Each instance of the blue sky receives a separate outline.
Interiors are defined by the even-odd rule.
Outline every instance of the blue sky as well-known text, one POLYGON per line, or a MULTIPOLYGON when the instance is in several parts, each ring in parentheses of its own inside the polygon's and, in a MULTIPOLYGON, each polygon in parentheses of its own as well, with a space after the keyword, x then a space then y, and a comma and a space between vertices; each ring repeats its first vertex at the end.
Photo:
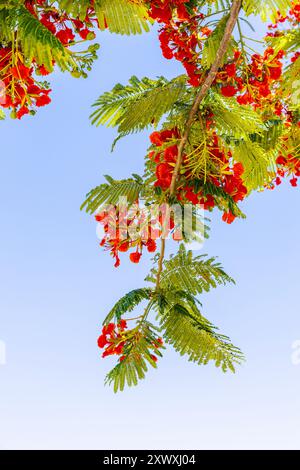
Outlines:
POLYGON ((0 234, 0 340, 6 342, 7 364, 0 367, 1 398, 0 405, 0 448, 5 449, 105 449, 169 448, 176 449, 299 448, 300 436, 300 367, 291 363, 292 343, 300 339, 299 292, 299 191, 286 184, 276 190, 254 195, 243 205, 248 219, 227 227, 217 213, 212 217, 211 236, 204 246, 204 252, 218 256, 228 273, 236 279, 238 285, 216 290, 202 297, 204 314, 245 351, 247 362, 233 375, 225 375, 212 366, 198 368, 168 349, 155 372, 151 371, 139 387, 115 396, 110 388, 103 385, 104 375, 115 363, 101 358, 96 343, 103 317, 118 298, 130 289, 141 286, 149 265, 146 259, 137 267, 124 260, 117 271, 109 256, 98 248, 95 223, 92 218, 78 210, 87 191, 102 181, 102 174, 111 174, 120 178, 141 170, 148 141, 147 133, 132 136, 120 142, 114 154, 110 155, 110 146, 115 133, 111 130, 91 127, 88 119, 91 104, 101 92, 111 89, 116 82, 125 83, 131 75, 154 77, 163 74, 169 78, 182 72, 179 65, 162 59, 155 34, 125 38, 102 33, 100 37, 101 47, 99 60, 87 80, 76 80, 58 73, 53 78, 53 104, 41 110, 35 118, 25 117, 21 122, 7 120, 1 124, 0 202, 2 223, 0 234))

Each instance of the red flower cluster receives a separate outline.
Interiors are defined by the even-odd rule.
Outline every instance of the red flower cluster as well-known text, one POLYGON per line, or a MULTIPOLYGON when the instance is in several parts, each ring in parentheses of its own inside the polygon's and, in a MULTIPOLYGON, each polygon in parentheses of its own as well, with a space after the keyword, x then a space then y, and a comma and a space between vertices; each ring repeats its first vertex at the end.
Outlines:
MULTIPOLYGON (((266 37, 276 37, 278 38, 286 34, 287 24, 293 28, 297 28, 300 22, 300 0, 292 2, 292 7, 289 12, 288 16, 283 17, 279 11, 277 14, 277 18, 273 24, 269 25, 269 29, 274 32, 269 32, 266 37)), ((298 51, 291 56, 291 62, 295 62, 299 58, 300 54, 298 51)))
MULTIPOLYGON (((226 153, 221 147, 217 136, 213 131, 211 144, 208 146, 210 155, 215 167, 219 167, 219 175, 207 175, 207 181, 216 187, 221 189, 227 194, 232 197, 232 200, 237 203, 244 200, 247 195, 247 189, 244 184, 242 177, 244 170, 242 163, 232 163, 232 156, 230 152, 226 153)), ((160 132, 155 132, 150 135, 150 140, 152 144, 158 150, 152 150, 149 154, 150 160, 156 164, 156 168, 155 172, 157 180, 154 185, 159 187, 164 191, 168 190, 171 184, 173 174, 178 151, 177 143, 180 136, 178 130, 174 128, 169 130, 164 130, 160 132)), ((202 204, 205 210, 212 210, 218 203, 213 195, 204 193, 202 189, 196 190, 194 186, 194 178, 188 166, 188 157, 184 154, 181 175, 181 181, 177 189, 176 197, 181 202, 191 202, 193 205, 202 204)), ((223 216, 223 220, 228 223, 232 223, 235 217, 231 212, 226 211, 223 216)))
MULTIPOLYGON (((273 48, 267 48, 263 55, 255 54, 251 57, 253 58, 248 70, 249 82, 250 87, 245 94, 237 99, 240 104, 255 104, 255 107, 261 107, 265 105, 264 99, 269 99, 269 102, 274 102, 274 97, 272 94, 272 86, 280 80, 282 73, 283 64, 281 60, 284 56, 284 51, 279 51, 276 56, 273 48)), ((277 109, 276 114, 281 115, 281 110, 277 109)))
POLYGON ((293 187, 297 187, 298 183, 298 179, 300 176, 300 159, 295 157, 291 154, 289 154, 285 157, 281 155, 277 158, 276 163, 278 168, 276 178, 275 183, 278 187, 282 182, 282 178, 288 176, 292 176, 290 182, 293 187))
POLYGON ((234 56, 232 61, 226 64, 216 77, 215 83, 222 85, 220 89, 223 96, 228 97, 237 97, 237 102, 241 105, 253 105, 256 109, 271 104, 275 105, 275 113, 281 115, 282 108, 278 100, 272 90, 273 85, 277 83, 280 79, 282 74, 283 64, 281 60, 284 56, 284 51, 279 51, 276 55, 273 48, 269 47, 263 55, 257 54, 252 55, 251 61, 247 66, 243 68, 243 61, 240 51, 235 51, 234 56))
POLYGON ((168 189, 171 185, 172 177, 178 153, 177 143, 180 136, 178 130, 175 128, 168 130, 164 130, 160 132, 153 132, 150 136, 150 140, 153 146, 160 148, 157 152, 154 151, 150 152, 149 157, 152 160, 157 163, 156 170, 156 174, 157 180, 154 186, 159 186, 164 190, 168 189), (166 149, 161 150, 162 145, 166 149))
MULTIPOLYGON (((237 203, 243 201, 247 195, 248 191, 243 181, 242 176, 244 172, 244 166, 240 163, 235 163, 231 170, 232 173, 224 176, 223 183, 223 188, 226 193, 231 196, 233 200, 237 203)), ((223 213, 223 220, 229 224, 231 224, 236 218, 234 214, 230 211, 223 213)))
MULTIPOLYGON (((160 29, 159 38, 163 55, 166 59, 170 59, 174 58, 182 63, 186 70, 186 72, 189 77, 189 83, 193 86, 199 86, 201 79, 199 64, 199 56, 200 42, 198 38, 198 21, 205 17, 201 14, 197 14, 195 10, 190 6, 186 0, 151 0, 150 4, 151 6, 149 14, 151 18, 165 25, 160 29)), ((207 36, 212 32, 207 28, 202 28, 202 34, 207 36)))
POLYGON ((49 8, 47 0, 27 0, 25 4, 27 8, 32 14, 38 18, 41 23, 65 45, 68 45, 75 40, 77 34, 84 40, 90 40, 95 38, 95 33, 90 29, 94 27, 93 22, 97 24, 97 20, 95 18, 95 12, 93 7, 90 7, 87 11, 86 18, 82 21, 78 19, 70 17, 66 14, 61 15, 57 9, 53 5, 49 8))
POLYGON ((153 226, 144 216, 142 212, 135 211, 132 215, 130 211, 121 211, 115 208, 108 211, 103 211, 95 216, 96 221, 102 224, 105 234, 99 245, 104 247, 110 251, 115 261, 115 267, 120 266, 120 258, 119 253, 127 252, 131 249, 136 250, 129 255, 130 261, 136 264, 140 261, 144 247, 148 252, 152 253, 156 251, 157 247, 155 239, 159 237, 159 233, 155 233, 153 226), (134 232, 137 228, 141 236, 131 238, 129 235, 131 227, 134 232))
POLYGON ((234 97, 237 93, 243 89, 243 81, 241 77, 239 77, 237 73, 238 67, 242 63, 240 51, 235 51, 232 60, 226 64, 224 66, 218 73, 216 77, 215 82, 221 85, 221 89, 220 90, 223 96, 228 97, 234 97))
MULTIPOLYGON (((98 347, 101 349, 105 348, 102 356, 104 358, 111 355, 122 355, 124 346, 126 342, 126 337, 124 337, 124 332, 127 327, 127 322, 124 320, 120 320, 119 324, 110 323, 102 328, 102 333, 98 339, 98 347)), ((121 356, 120 360, 123 358, 121 356)))
POLYGON ((269 24, 269 29, 272 30, 276 30, 275 33, 269 33, 269 36, 276 36, 281 35, 280 26, 288 22, 292 26, 297 26, 300 21, 300 1, 298 0, 293 2, 292 1, 292 6, 287 16, 283 16, 280 12, 279 10, 277 13, 277 17, 274 23, 270 25, 269 24))
MULTIPOLYGON (((5 46, 0 46, 0 79, 6 89, 1 91, 1 98, 0 105, 4 108, 8 108, 12 109, 12 116, 20 119, 25 115, 30 113, 35 114, 35 108, 47 105, 52 101, 49 96, 50 90, 48 84, 38 82, 33 75, 46 76, 51 72, 43 65, 38 65, 35 57, 30 64, 27 64, 19 44, 17 48, 9 44, 5 46)), ((66 14, 62 14, 52 3, 49 7, 49 2, 45 0, 26 0, 25 5, 32 15, 36 17, 65 47, 69 46, 75 39, 77 34, 83 40, 91 40, 95 38, 95 33, 90 29, 94 26, 92 22, 96 22, 94 8, 89 8, 86 17, 84 21, 70 17, 66 14)))
POLYGON ((1 106, 4 108, 10 108, 14 110, 14 115, 12 116, 19 119, 26 114, 30 113, 30 108, 33 106, 40 107, 49 104, 51 101, 49 94, 51 90, 44 85, 37 82, 33 79, 34 67, 28 67, 24 64, 22 56, 20 53, 14 59, 11 47, 2 47, 0 50, 0 78, 4 85, 3 95, 1 101, 1 106))
MULTIPOLYGON (((98 347, 101 349, 105 349, 101 356, 104 358, 112 355, 116 355, 120 356, 119 361, 121 362, 126 359, 126 355, 124 355, 124 350, 127 345, 129 346, 135 336, 140 336, 140 332, 132 330, 125 331, 127 328, 127 323, 125 320, 121 319, 118 324, 110 323, 102 328, 102 332, 98 339, 98 347)), ((163 347, 163 340, 159 337, 151 343, 152 348, 157 350, 163 347)), ((157 358, 154 354, 150 354, 151 361, 157 362, 157 358)))

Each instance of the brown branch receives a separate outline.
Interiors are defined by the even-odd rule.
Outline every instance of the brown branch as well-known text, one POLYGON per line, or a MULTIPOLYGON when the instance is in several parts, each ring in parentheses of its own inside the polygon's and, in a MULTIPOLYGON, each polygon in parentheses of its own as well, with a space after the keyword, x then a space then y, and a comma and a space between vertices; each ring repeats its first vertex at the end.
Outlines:
MULTIPOLYGON (((183 152, 188 139, 193 122, 201 103, 207 94, 215 79, 227 50, 233 31, 238 19, 239 14, 242 4, 242 0, 233 0, 228 21, 225 28, 224 35, 221 42, 214 62, 209 72, 192 105, 185 127, 185 131, 178 146, 178 154, 174 170, 170 187, 170 195, 173 196, 176 190, 176 185, 183 159, 183 152)), ((157 274, 156 291, 159 287, 161 274, 163 269, 163 262, 165 254, 165 239, 162 237, 161 244, 161 251, 158 263, 158 270, 157 274)))
POLYGON ((238 19, 239 13, 241 8, 242 0, 233 0, 229 18, 225 29, 223 37, 216 55, 215 60, 208 74, 206 79, 201 88, 194 101, 185 126, 185 131, 178 147, 178 155, 172 178, 170 189, 170 196, 174 195, 176 188, 176 184, 183 158, 183 153, 193 122, 194 118, 198 111, 200 105, 215 80, 218 70, 222 63, 222 61, 227 50, 235 25, 238 19))

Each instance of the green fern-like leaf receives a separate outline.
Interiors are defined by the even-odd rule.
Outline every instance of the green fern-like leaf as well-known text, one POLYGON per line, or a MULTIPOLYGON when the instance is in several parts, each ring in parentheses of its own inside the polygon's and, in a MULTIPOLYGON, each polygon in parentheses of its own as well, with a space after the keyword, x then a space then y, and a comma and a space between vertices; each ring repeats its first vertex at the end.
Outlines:
POLYGON ((112 384, 115 392, 122 391, 125 387, 125 385, 132 386, 137 385, 139 380, 144 379, 149 365, 156 369, 156 363, 153 358, 153 352, 157 356, 162 356, 161 352, 155 347, 158 337, 156 328, 149 322, 144 321, 137 326, 135 334, 132 335, 132 339, 125 347, 123 353, 123 360, 116 365, 107 375, 106 379, 106 383, 110 385, 112 384))
MULTIPOLYGON (((209 69, 215 61, 217 52, 220 46, 221 41, 224 35, 225 28, 228 21, 228 15, 225 15, 218 23, 212 34, 208 37, 204 44, 202 56, 202 64, 204 68, 209 69)), ((221 66, 225 63, 227 59, 233 52, 236 45, 234 38, 232 38, 227 49, 227 51, 223 59, 221 66)))
MULTIPOLYGON (((163 289, 168 289, 172 288, 176 290, 185 290, 195 295, 211 289, 211 288, 215 288, 219 285, 223 285, 234 282, 232 278, 226 274, 220 264, 215 262, 215 258, 206 259, 206 255, 201 255, 194 257, 191 251, 187 251, 182 243, 177 254, 164 262, 164 269, 161 275, 160 286, 163 289)), ((151 275, 145 279, 154 282, 157 274, 157 270, 153 268, 151 275)))
POLYGON ((249 191, 255 190, 264 187, 264 185, 270 183, 274 176, 275 168, 275 161, 277 154, 277 147, 267 151, 257 142, 253 142, 249 139, 239 141, 234 150, 234 156, 235 160, 241 162, 245 170, 243 177, 245 185, 246 185, 249 191))
POLYGON ((237 139, 254 132, 262 132, 266 129, 259 114, 254 111, 250 106, 242 106, 237 103, 235 99, 222 97, 219 93, 211 92, 211 93, 207 100, 207 104, 211 109, 214 114, 214 119, 219 132, 225 136, 233 136, 237 139))
POLYGON ((126 133, 141 130, 152 124, 158 123, 164 114, 171 110, 174 104, 184 95, 185 91, 186 77, 180 76, 173 80, 169 81, 163 77, 153 80, 147 78, 139 79, 134 76, 129 80, 129 84, 125 86, 119 84, 114 87, 112 91, 104 93, 93 105, 95 109, 91 116, 91 123, 97 126, 104 125, 118 128, 119 133, 126 133))
MULTIPOLYGON (((148 12, 143 1, 117 0, 119 1, 105 0, 95 0, 94 4, 97 17, 99 22, 99 26, 101 30, 105 30, 107 28, 111 33, 126 34, 140 34, 145 31, 149 31, 149 21, 148 12)), ((60 8, 75 17, 77 17, 83 20, 86 16, 87 10, 91 5, 90 0, 58 0, 60 8)))
POLYGON ((216 332, 216 328, 195 309, 191 310, 188 304, 183 305, 181 303, 172 305, 170 309, 166 311, 161 321, 161 327, 164 333, 164 337, 169 344, 173 345, 174 349, 182 355, 187 355, 190 361, 200 364, 208 364, 209 361, 214 361, 217 367, 221 367, 225 373, 228 369, 235 373, 235 366, 243 361, 243 356, 239 348, 235 347, 230 341, 228 337, 221 335, 216 332))
POLYGON ((247 16, 252 15, 250 14, 256 15, 260 15, 263 21, 267 21, 269 19, 274 20, 276 17, 278 11, 280 11, 283 16, 288 12, 292 5, 292 0, 243 0, 242 7, 243 5, 243 9, 247 16))
POLYGON ((24 7, 20 6, 17 12, 17 19, 18 39, 21 45, 23 53, 27 60, 31 62, 34 57, 39 65, 44 65, 49 71, 53 71, 53 62, 54 60, 63 71, 72 70, 76 65, 72 57, 72 55, 54 35, 36 18, 24 7))
POLYGON ((115 305, 104 320, 103 324, 107 324, 113 320, 119 321, 125 313, 133 311, 136 307, 138 305, 142 302, 149 299, 154 291, 149 288, 142 288, 131 291, 122 297, 115 305))
POLYGON ((117 0, 119 1, 105 0, 95 0, 95 9, 98 19, 100 29, 106 29, 107 26, 111 32, 122 34, 140 34, 144 31, 149 31, 149 27, 148 20, 149 22, 148 12, 145 4, 141 1, 117 0))
POLYGON ((69 14, 74 18, 78 18, 83 21, 86 17, 88 8, 92 5, 91 4, 90 0, 58 0, 58 4, 61 10, 62 10, 69 14))
POLYGON ((117 181, 107 176, 108 182, 100 185, 90 191, 81 207, 81 210, 85 209, 87 213, 95 213, 103 204, 111 205, 115 205, 119 202, 121 198, 126 198, 129 205, 135 203, 139 198, 143 190, 142 179, 134 178, 117 181))

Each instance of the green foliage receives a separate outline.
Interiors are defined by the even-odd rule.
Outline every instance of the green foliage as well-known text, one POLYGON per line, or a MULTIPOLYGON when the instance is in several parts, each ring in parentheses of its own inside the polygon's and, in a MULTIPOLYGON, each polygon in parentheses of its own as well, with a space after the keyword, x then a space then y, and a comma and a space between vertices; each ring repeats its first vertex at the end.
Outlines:
POLYGON ((238 142, 234 150, 234 156, 235 160, 242 163, 245 171, 243 177, 243 179, 249 191, 261 188, 266 184, 270 183, 274 176, 275 166, 275 160, 277 153, 277 149, 273 148, 267 152, 256 142, 252 142, 249 138, 238 142))
POLYGON ((119 202, 121 198, 126 198, 129 205, 135 203, 141 195, 144 189, 143 180, 137 175, 133 175, 133 178, 126 179, 118 181, 108 176, 106 178, 108 182, 100 185, 93 189, 88 193, 84 202, 81 207, 81 210, 85 209, 87 213, 95 213, 103 205, 115 205, 119 202))
POLYGON ((284 97, 289 99, 290 103, 290 109, 295 110, 300 109, 300 78, 299 80, 300 74, 300 56, 286 71, 283 77, 283 91, 284 97))
POLYGON ((235 371, 235 365, 240 364, 243 360, 243 356, 240 350, 231 343, 228 337, 218 334, 215 327, 197 311, 195 302, 192 309, 189 302, 182 303, 177 303, 166 310, 161 322, 161 327, 164 332, 164 337, 169 344, 173 345, 174 349, 182 355, 187 355, 190 361, 200 364, 206 364, 210 361, 214 361, 217 367, 221 367, 224 372, 228 370, 235 371))
MULTIPOLYGON (((220 44, 222 40, 228 19, 228 15, 225 15, 218 23, 212 34, 208 37, 204 44, 202 56, 202 64, 204 68, 209 69, 215 61, 217 52, 219 48, 220 44)), ((226 62, 227 58, 231 55, 236 47, 236 41, 232 38, 222 62, 222 66, 226 62)))
MULTIPOLYGON (((127 0, 120 0, 116 1, 106 0, 95 0, 95 10, 99 23, 99 28, 102 30, 108 28, 110 32, 121 34, 140 34, 144 31, 149 31, 148 18, 147 10, 142 1, 131 2, 127 0)), ((85 18, 87 10, 91 4, 90 0, 58 0, 61 9, 75 17, 78 17, 83 20, 85 18)))
POLYGON ((280 119, 275 119, 265 122, 265 130, 259 133, 250 134, 249 137, 252 142, 257 142, 263 149, 267 151, 271 151, 278 147, 280 143, 280 139, 283 135, 285 129, 283 124, 280 119))
POLYGON ((131 2, 127 0, 120 0, 116 1, 106 0, 95 0, 95 9, 98 19, 100 29, 105 29, 107 24, 110 31, 114 33, 125 34, 140 34, 144 31, 149 31, 149 26, 147 22, 148 18, 148 13, 145 4, 141 1, 131 2))
POLYGON ((0 38, 2 43, 10 43, 13 39, 14 33, 17 23, 17 15, 20 10, 20 3, 24 3, 16 0, 12 0, 11 2, 4 2, 0 1, 0 38))
MULTIPOLYGON (((206 259, 206 255, 201 255, 194 257, 192 252, 186 250, 185 246, 181 243, 178 253, 168 260, 164 261, 164 268, 161 275, 160 284, 161 289, 165 289, 184 290, 194 295, 209 291, 211 288, 215 288, 219 285, 223 285, 234 282, 232 278, 226 274, 220 264, 216 262, 215 258, 206 259)), ((145 279, 154 283, 157 275, 157 269, 153 268, 150 276, 145 279)))
POLYGON ((272 21, 276 16, 276 15, 279 10, 284 17, 291 7, 292 0, 243 0, 242 7, 247 16, 252 15, 250 14, 256 15, 260 15, 263 21, 268 21, 271 17, 272 21))
POLYGON ((282 35, 274 37, 269 37, 266 39, 268 44, 274 48, 274 54, 278 54, 279 50, 284 50, 289 53, 293 52, 297 52, 299 50, 300 42, 300 33, 299 29, 292 29, 285 31, 282 35))
POLYGON ((119 321, 125 313, 132 312, 136 307, 138 305, 142 302, 149 299, 153 293, 153 290, 149 288, 140 288, 129 292, 120 299, 118 301, 112 309, 104 320, 103 324, 107 324, 114 320, 119 321))
POLYGON ((13 2, 15 8, 4 8, 0 9, 0 39, 6 43, 14 42, 15 51, 20 50, 26 62, 31 65, 33 58, 38 65, 44 65, 50 73, 52 72, 54 62, 63 71, 69 71, 75 76, 87 76, 83 69, 89 68, 94 59, 97 58, 96 52, 99 46, 96 44, 90 45, 87 51, 74 54, 70 49, 66 48, 56 36, 23 6, 23 2, 18 2, 13 2))
POLYGON ((236 99, 232 98, 226 98, 215 92, 211 92, 206 101, 206 103, 210 108, 214 114, 214 118, 217 128, 221 135, 226 136, 233 136, 237 139, 255 132, 262 132, 266 129, 264 124, 260 115, 253 110, 250 106, 242 106, 237 103, 236 99))
POLYGON ((93 106, 95 109, 91 116, 91 123, 97 126, 104 125, 113 127, 117 127, 120 133, 132 132, 141 130, 151 125, 158 123, 165 113, 169 112, 177 101, 183 98, 186 91, 186 78, 182 75, 170 81, 161 76, 156 80, 152 80, 148 78, 139 79, 133 75, 129 81, 128 85, 117 84, 112 91, 107 92, 100 96, 93 106))
POLYGON ((124 349, 124 359, 120 362, 107 374, 106 383, 113 384, 114 392, 122 391, 127 383, 128 386, 138 385, 138 380, 144 379, 149 365, 156 369, 156 363, 153 358, 153 353, 157 356, 162 356, 161 352, 155 347, 158 337, 157 332, 157 328, 147 321, 142 321, 131 334, 131 340, 126 342, 126 345, 124 349))
POLYGON ((36 18, 24 7, 20 7, 17 16, 18 39, 19 39, 23 52, 27 60, 31 62, 34 57, 39 65, 44 64, 49 71, 53 70, 52 60, 56 62, 62 70, 70 70, 75 65, 69 52, 55 36, 36 18))
POLYGON ((91 3, 90 0, 58 0, 57 2, 62 10, 76 18, 78 17, 80 20, 84 20, 86 16, 88 8, 89 8, 91 3))

